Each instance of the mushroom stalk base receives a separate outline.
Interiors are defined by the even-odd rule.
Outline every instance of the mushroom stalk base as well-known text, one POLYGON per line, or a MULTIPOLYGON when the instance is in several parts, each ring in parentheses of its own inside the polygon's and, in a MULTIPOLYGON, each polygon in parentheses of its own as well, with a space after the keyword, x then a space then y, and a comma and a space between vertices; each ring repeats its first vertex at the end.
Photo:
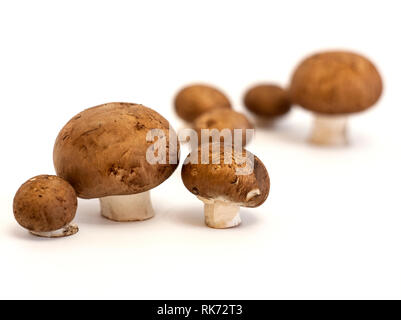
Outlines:
POLYGON ((205 222, 208 227, 220 229, 235 227, 241 224, 241 220, 239 212, 239 205, 235 204, 225 201, 219 200, 215 200, 198 197, 204 204, 205 222))
POLYGON ((347 135, 347 117, 345 116, 321 115, 319 114, 315 116, 315 121, 314 126, 310 140, 311 143, 322 145, 335 145, 339 146, 348 144, 347 135))
POLYGON ((73 235, 79 231, 79 229, 77 225, 73 224, 71 224, 64 226, 64 227, 54 231, 44 232, 29 231, 31 232, 30 233, 36 236, 50 238, 56 238, 69 236, 73 235))
POLYGON ((150 198, 150 192, 148 191, 142 193, 130 195, 104 197, 99 199, 101 207, 101 214, 106 218, 111 220, 120 222, 139 221, 145 220, 153 217, 154 213, 150 198))

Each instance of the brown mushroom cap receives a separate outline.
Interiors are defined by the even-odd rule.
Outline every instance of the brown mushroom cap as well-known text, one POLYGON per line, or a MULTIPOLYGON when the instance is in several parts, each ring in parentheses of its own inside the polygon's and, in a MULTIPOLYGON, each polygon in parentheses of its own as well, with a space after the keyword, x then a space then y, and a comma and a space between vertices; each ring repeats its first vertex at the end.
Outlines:
POLYGON ((193 124, 194 129, 197 131, 200 142, 201 134, 201 129, 216 129, 220 131, 224 129, 230 129, 233 135, 234 129, 242 129, 242 142, 244 146, 246 143, 246 129, 253 129, 254 127, 247 118, 244 114, 235 111, 231 109, 217 109, 207 112, 196 118, 193 124))
POLYGON ((31 231, 40 232, 48 232, 57 230, 67 225, 74 219, 77 208, 77 199, 76 194, 72 186, 60 177, 48 175, 40 175, 26 181, 19 189, 14 197, 13 210, 15 218, 21 226, 31 231))
MULTIPOLYGON (((67 123, 57 137, 53 151, 54 163, 57 174, 68 181, 75 189, 80 198, 98 198, 106 196, 135 194, 147 191, 162 183, 173 173, 178 164, 169 164, 169 149, 167 149, 167 164, 150 164, 146 158, 146 151, 154 142, 146 142, 146 135, 150 129, 161 129, 167 137, 167 147, 169 147, 169 122, 159 114, 151 109, 141 105, 128 103, 109 103, 88 109, 78 114, 67 123)), ((176 150, 171 150, 176 153, 178 159, 179 145, 176 150)))
POLYGON ((263 84, 252 87, 246 93, 244 97, 244 103, 247 109, 253 113, 257 115, 262 117, 271 118, 281 116, 285 114, 290 110, 291 106, 291 102, 289 98, 288 92, 282 88, 276 85, 270 84, 263 84))
MULTIPOLYGON (((209 146, 209 164, 201 164, 201 147, 192 152, 197 152, 198 160, 198 164, 188 162, 189 154, 183 166, 181 174, 184 185, 194 195, 209 199, 222 199, 247 207, 255 207, 259 206, 267 199, 270 188, 270 181, 268 173, 264 165, 260 159, 254 156, 254 169, 252 173, 248 175, 236 175, 236 169, 244 165, 237 164, 235 160, 238 156, 233 147, 232 152, 232 164, 224 164, 224 146, 220 144, 220 153, 219 157, 220 161, 216 163, 212 163, 213 155, 212 143, 209 146), (248 195, 258 188, 260 192, 248 199, 248 195)), ((243 148, 241 156, 246 157, 246 150, 243 148)))
POLYGON ((302 61, 293 74, 291 83, 290 92, 292 101, 307 109, 318 113, 329 114, 345 114, 363 111, 373 105, 380 97, 382 90, 382 82, 380 74, 374 65, 366 58, 354 53, 348 52, 335 51, 315 54, 302 61))
POLYGON ((191 122, 204 113, 211 110, 219 108, 223 108, 227 109, 231 108, 231 104, 229 100, 222 92, 215 88, 210 86, 204 85, 192 85, 182 89, 176 96, 174 101, 175 109, 179 117, 189 122, 191 122))

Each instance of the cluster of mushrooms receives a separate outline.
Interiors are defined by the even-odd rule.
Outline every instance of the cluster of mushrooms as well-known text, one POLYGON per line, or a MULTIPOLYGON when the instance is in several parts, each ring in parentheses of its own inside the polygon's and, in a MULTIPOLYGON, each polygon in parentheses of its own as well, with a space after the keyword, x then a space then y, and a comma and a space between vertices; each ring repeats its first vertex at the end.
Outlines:
MULTIPOLYGON (((171 140, 178 136, 167 120, 155 111, 142 105, 130 103, 108 103, 82 111, 71 119, 58 134, 54 147, 53 157, 56 175, 40 175, 30 179, 21 186, 15 196, 13 206, 14 215, 18 223, 35 235, 45 237, 61 237, 75 234, 79 227, 72 223, 77 210, 77 197, 85 199, 99 198, 102 216, 115 221, 141 221, 154 217, 149 191, 170 177, 179 165, 180 144, 174 144, 171 140), (165 144, 168 148, 166 162, 150 163, 145 156, 152 143, 147 136, 148 132, 155 129, 161 131, 166 139, 165 144)), ((331 51, 314 54, 302 61, 294 72, 288 88, 282 88, 273 84, 260 84, 248 90, 244 96, 244 104, 259 126, 267 126, 288 113, 293 105, 299 105, 315 114, 315 124, 310 139, 312 143, 323 145, 342 145, 347 143, 347 119, 350 114, 366 110, 377 102, 382 92, 382 80, 375 66, 366 58, 352 52, 331 51)), ((209 140, 204 144, 199 143, 186 158, 182 166, 181 177, 186 188, 203 202, 206 225, 213 228, 230 228, 240 224, 239 207, 258 207, 268 198, 270 187, 269 175, 262 161, 244 148, 249 139, 244 135, 241 146, 229 145, 230 155, 227 155, 227 144, 220 144, 217 150, 209 140), (254 160, 253 170, 246 175, 237 175, 237 169, 241 166, 235 159, 251 154, 254 160), (204 165, 200 159, 206 149, 209 161, 204 165), (232 157, 232 162, 226 162, 227 156, 232 157)), ((185 121, 189 127, 199 132, 203 129, 224 129, 245 131, 254 127, 245 114, 234 111, 227 96, 217 89, 207 85, 191 85, 181 90, 176 96, 174 104, 177 115, 185 121)))

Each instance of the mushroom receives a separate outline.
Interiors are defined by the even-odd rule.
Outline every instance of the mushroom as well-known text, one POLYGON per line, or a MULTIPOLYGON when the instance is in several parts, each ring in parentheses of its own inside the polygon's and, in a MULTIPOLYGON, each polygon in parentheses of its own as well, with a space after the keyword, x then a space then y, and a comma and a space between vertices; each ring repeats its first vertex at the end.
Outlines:
POLYGON ((207 226, 214 228, 228 228, 238 226, 241 222, 239 211, 240 206, 247 207, 258 207, 267 199, 270 187, 270 181, 268 173, 264 165, 261 160, 241 147, 240 148, 218 143, 204 144, 196 149, 188 156, 183 165, 181 174, 184 185, 188 190, 199 198, 204 204, 205 222, 207 226), (245 170, 251 162, 251 167, 245 170))
MULTIPOLYGON (((85 110, 71 119, 60 132, 56 140, 53 153, 55 169, 58 175, 71 183, 80 198, 88 199, 99 198, 101 206, 101 213, 104 217, 116 221, 133 221, 149 219, 154 216, 149 190, 164 182, 176 170, 179 154, 179 147, 174 140, 176 135, 173 129, 169 127, 168 121, 155 111, 142 105, 127 103, 109 103, 85 110), (155 162, 149 161, 148 154, 154 147, 149 139, 149 134, 155 130, 164 135, 158 139, 166 149, 166 154, 155 162)), ((158 153, 164 150, 157 150, 158 153)))
POLYGON ((77 207, 77 196, 72 186, 60 177, 49 175, 39 175, 28 180, 19 188, 14 198, 13 205, 13 210, 15 218, 20 225, 35 235, 43 237, 61 237, 73 235, 78 232, 78 227, 70 222, 75 218, 77 207))
POLYGON ((366 110, 377 102, 382 92, 382 80, 378 71, 371 61, 360 55, 351 52, 339 51, 331 51, 314 54, 302 61, 293 74, 290 89, 291 100, 302 107, 315 113, 315 125, 310 139, 311 143, 331 145, 343 145, 347 143, 347 121, 348 115, 366 110))
MULTIPOLYGON (((252 136, 248 133, 247 135, 247 130, 252 130, 255 128, 253 126, 244 114, 235 111, 231 109, 214 109, 214 110, 204 113, 193 121, 193 127, 197 132, 200 143, 201 141, 202 133, 202 129, 217 129, 220 136, 220 140, 224 140, 224 134, 223 130, 228 129, 230 134, 231 140, 229 143, 235 143, 236 137, 235 132, 239 132, 241 137, 241 145, 246 145, 250 140, 252 136)), ((210 132, 213 137, 213 133, 209 131, 210 132)))
POLYGON ((176 112, 182 119, 190 123, 202 114, 208 111, 219 108, 226 109, 231 109, 231 104, 229 100, 222 92, 215 88, 207 85, 197 84, 199 85, 191 85, 184 88, 176 95, 174 103, 176 112))
POLYGON ((273 84, 259 84, 249 89, 244 96, 244 105, 248 110, 257 116, 258 123, 262 125, 271 124, 277 119, 288 113, 291 108, 291 102, 287 90, 273 84))

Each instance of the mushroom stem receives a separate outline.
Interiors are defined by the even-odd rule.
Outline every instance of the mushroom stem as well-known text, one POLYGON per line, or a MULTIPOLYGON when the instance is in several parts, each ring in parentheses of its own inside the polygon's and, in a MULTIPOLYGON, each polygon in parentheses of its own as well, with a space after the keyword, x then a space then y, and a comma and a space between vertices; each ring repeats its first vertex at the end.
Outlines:
POLYGON ((46 232, 44 232, 30 231, 30 233, 36 236, 50 238, 56 238, 69 236, 73 235, 79 231, 78 225, 74 224, 69 224, 57 230, 46 232))
POLYGON ((125 195, 111 196, 100 198, 101 214, 106 218, 112 220, 121 222, 136 221, 140 221, 148 219, 153 217, 154 213, 150 198, 150 190, 145 192, 136 194, 129 195, 125 195))
POLYGON ((198 197, 204 204, 205 222, 208 227, 220 229, 235 227, 241 223, 241 220, 239 212, 239 205, 227 201, 208 199, 202 197, 198 197))
POLYGON ((347 144, 347 116, 338 116, 328 115, 316 114, 315 118, 314 127, 309 141, 315 144, 326 145, 343 145, 347 144))

